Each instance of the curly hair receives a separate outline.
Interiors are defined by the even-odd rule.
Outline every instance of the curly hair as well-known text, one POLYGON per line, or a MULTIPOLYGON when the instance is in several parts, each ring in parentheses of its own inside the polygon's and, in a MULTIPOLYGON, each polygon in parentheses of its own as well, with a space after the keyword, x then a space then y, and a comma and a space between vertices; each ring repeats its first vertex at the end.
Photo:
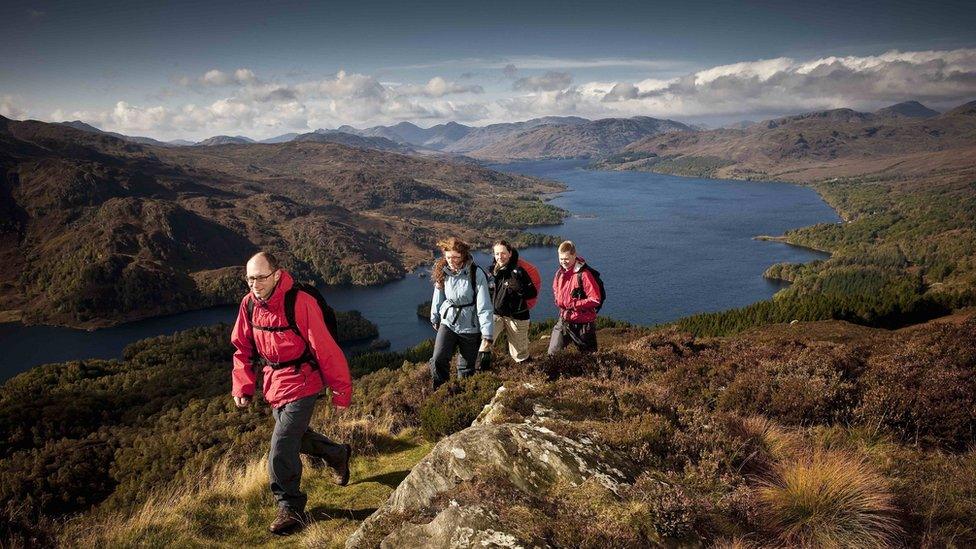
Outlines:
MULTIPOLYGON (((470 252, 471 248, 469 244, 456 237, 450 237, 437 242, 438 247, 442 252, 453 251, 462 254, 465 263, 474 259, 470 252)), ((435 262, 431 278, 436 287, 443 287, 445 275, 444 268, 447 264, 446 258, 442 257, 435 262)))

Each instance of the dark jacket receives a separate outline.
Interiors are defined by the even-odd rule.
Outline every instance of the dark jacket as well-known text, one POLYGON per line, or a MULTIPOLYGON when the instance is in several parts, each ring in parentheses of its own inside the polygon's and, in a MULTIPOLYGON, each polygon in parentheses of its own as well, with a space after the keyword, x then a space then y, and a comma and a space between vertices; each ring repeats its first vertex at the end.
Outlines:
POLYGON ((530 317, 526 300, 534 298, 538 295, 538 291, 525 269, 518 265, 518 250, 513 250, 512 255, 506 266, 496 271, 494 260, 489 271, 493 274, 493 279, 490 285, 495 315, 527 321, 530 317))

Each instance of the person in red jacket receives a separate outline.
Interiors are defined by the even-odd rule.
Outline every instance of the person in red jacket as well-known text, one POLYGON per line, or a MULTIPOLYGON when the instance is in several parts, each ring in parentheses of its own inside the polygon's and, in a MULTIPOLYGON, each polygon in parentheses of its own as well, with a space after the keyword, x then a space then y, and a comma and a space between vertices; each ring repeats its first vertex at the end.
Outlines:
POLYGON ((270 488, 278 504, 278 513, 268 530, 275 534, 285 534, 303 526, 307 496, 300 489, 302 463, 298 453, 309 455, 317 465, 327 465, 333 468, 337 484, 348 484, 351 447, 346 444, 338 444, 309 428, 317 395, 326 384, 332 389, 332 404, 340 410, 350 406, 352 389, 347 359, 328 330, 316 299, 303 291, 297 291, 294 315, 297 332, 289 327, 285 311, 284 296, 294 286, 291 275, 280 268, 277 260, 270 253, 260 252, 247 261, 246 278, 250 290, 242 300, 230 340, 236 349, 233 356, 232 393, 236 405, 241 408, 248 406, 255 392, 255 365, 263 365, 263 393, 272 410, 275 421, 269 455, 270 488))
POLYGON ((563 241, 558 248, 559 268, 554 276, 553 287, 555 303, 559 311, 559 318, 553 329, 548 350, 548 355, 553 355, 571 343, 575 344, 580 351, 588 353, 597 351, 596 327, 597 309, 601 303, 601 294, 593 274, 584 268, 585 260, 578 256, 574 243, 570 241, 563 241))

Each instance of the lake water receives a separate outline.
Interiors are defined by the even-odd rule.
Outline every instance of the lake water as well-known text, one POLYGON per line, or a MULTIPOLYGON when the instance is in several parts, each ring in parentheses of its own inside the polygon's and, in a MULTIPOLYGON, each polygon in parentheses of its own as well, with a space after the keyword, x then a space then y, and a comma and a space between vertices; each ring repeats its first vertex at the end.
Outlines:
MULTIPOLYGON (((753 241, 755 235, 780 235, 788 229, 824 222, 836 222, 840 219, 811 189, 788 184, 696 179, 648 173, 585 170, 579 161, 547 161, 495 165, 495 169, 560 180, 571 189, 551 201, 573 214, 563 225, 533 230, 575 240, 580 255, 601 272, 609 295, 601 314, 640 324, 657 324, 691 314, 739 307, 771 297, 782 286, 761 277, 766 267, 777 262, 807 262, 827 255, 775 242, 753 241)), ((93 332, 53 327, 0 324, 0 345, 6 357, 0 365, 0 382, 38 364, 89 358, 118 358, 126 345, 137 340, 199 326, 233 322, 237 307, 220 307, 139 321, 93 332)), ((406 348, 434 335, 426 320, 416 317, 416 305, 431 298, 430 280, 413 275, 376 288, 336 287, 323 289, 326 297, 337 310, 358 310, 379 327, 381 338, 389 340, 394 350, 406 348)), ((555 317, 549 283, 557 265, 555 249, 531 248, 519 252, 541 270, 544 288, 532 318, 555 317)), ((480 253, 475 260, 485 267, 491 258, 480 253)))

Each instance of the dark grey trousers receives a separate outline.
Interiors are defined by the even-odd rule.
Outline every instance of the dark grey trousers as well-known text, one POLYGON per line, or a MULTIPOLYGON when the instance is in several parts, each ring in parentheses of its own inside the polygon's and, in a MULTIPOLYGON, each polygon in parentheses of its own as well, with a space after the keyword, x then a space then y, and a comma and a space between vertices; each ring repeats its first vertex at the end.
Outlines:
POLYGON ((596 327, 595 322, 585 323, 574 323, 559 319, 553 329, 547 354, 552 355, 558 352, 571 343, 575 344, 580 351, 586 353, 591 353, 597 351, 596 327))
POLYGON ((269 473, 271 490, 279 506, 296 513, 303 513, 307 500, 307 495, 300 490, 302 463, 298 453, 324 459, 330 466, 337 467, 345 460, 345 448, 326 437, 311 430, 309 425, 315 406, 316 396, 312 395, 286 404, 272 411, 276 423, 272 436, 269 457, 269 473))
POLYGON ((457 367, 458 377, 463 378, 475 374, 475 364, 482 337, 480 333, 466 334, 457 334, 442 324, 439 328, 436 336, 433 355, 430 362, 430 367, 433 379, 433 385, 435 389, 449 379, 450 373, 450 361, 456 349, 460 350, 460 355, 457 367))

